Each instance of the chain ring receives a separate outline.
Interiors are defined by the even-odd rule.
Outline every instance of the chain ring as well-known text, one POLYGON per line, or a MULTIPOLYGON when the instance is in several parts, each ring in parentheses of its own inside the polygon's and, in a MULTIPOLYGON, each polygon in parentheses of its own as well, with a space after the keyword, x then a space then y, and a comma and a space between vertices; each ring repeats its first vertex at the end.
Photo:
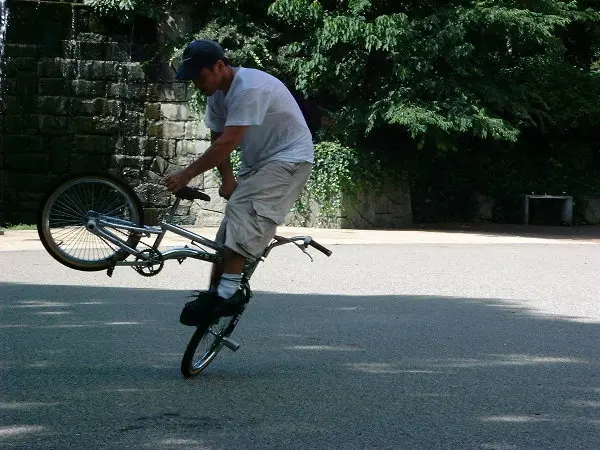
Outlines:
POLYGON ((136 261, 142 261, 142 260, 151 262, 151 265, 145 266, 133 266, 134 270, 139 274, 145 277, 151 277, 156 275, 161 272, 164 266, 164 262, 162 254, 158 250, 150 248, 141 251, 140 253, 147 254, 149 259, 144 259, 139 256, 136 257, 136 261))

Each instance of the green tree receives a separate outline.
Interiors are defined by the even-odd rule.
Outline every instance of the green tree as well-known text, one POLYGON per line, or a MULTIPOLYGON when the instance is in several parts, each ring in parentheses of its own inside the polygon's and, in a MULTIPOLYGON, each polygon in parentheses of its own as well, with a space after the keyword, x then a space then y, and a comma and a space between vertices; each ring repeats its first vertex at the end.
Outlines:
MULTIPOLYGON (((302 38, 281 49, 287 67, 296 77, 298 87, 308 95, 327 97, 339 122, 352 126, 355 135, 351 139, 358 140, 375 128, 393 126, 405 127, 415 139, 431 139, 443 148, 456 142, 456 137, 465 133, 481 138, 517 141, 521 128, 531 126, 543 128, 555 123, 592 117, 598 112, 597 103, 577 90, 597 89, 597 81, 565 57, 565 33, 575 24, 596 25, 600 16, 595 12, 560 0, 518 1, 418 1, 352 0, 337 2, 302 0, 277 0, 269 12, 290 28, 302 30, 302 38), (564 92, 571 92, 566 100, 564 92)), ((585 59, 573 51, 574 61, 585 59)))
MULTIPOLYGON (((413 206, 418 209, 429 203, 431 211, 421 213, 422 219, 435 220, 435 211, 447 210, 452 218, 469 216, 471 206, 466 200, 476 192, 510 196, 534 190, 567 190, 579 194, 600 191, 600 163, 595 147, 598 134, 600 79, 600 7, 595 0, 277 0, 223 0, 219 2, 172 0, 170 8, 184 8, 195 21, 195 36, 218 39, 229 49, 235 63, 270 71, 326 112, 328 125, 318 138, 341 143, 327 148, 355 148, 384 162, 381 166, 408 169, 412 176, 413 206)), ((351 186, 357 175, 346 175, 351 186)), ((369 165, 367 157, 360 164, 369 165)), ((189 36, 177 44, 181 47, 189 36)))

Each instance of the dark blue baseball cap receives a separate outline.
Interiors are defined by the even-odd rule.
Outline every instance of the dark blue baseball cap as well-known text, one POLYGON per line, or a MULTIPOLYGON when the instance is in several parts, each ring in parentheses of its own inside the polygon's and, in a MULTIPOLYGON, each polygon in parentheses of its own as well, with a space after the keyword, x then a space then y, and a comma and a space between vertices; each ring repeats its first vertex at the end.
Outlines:
POLYGON ((194 41, 187 45, 182 55, 181 64, 176 73, 176 78, 188 81, 199 78, 200 72, 205 68, 214 66, 217 61, 226 59, 223 48, 217 42, 206 39, 202 39, 194 41))

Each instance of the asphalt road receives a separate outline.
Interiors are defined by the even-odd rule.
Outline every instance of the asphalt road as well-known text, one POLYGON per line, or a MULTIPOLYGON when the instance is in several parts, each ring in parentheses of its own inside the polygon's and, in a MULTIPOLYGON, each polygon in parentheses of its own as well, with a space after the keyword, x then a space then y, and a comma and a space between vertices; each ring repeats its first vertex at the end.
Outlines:
POLYGON ((358 448, 449 449, 600 449, 600 271, 600 255, 596 244, 547 241, 501 242, 491 237, 487 243, 406 243, 390 245, 333 245, 334 255, 329 259, 314 251, 314 263, 292 247, 275 252, 252 279, 255 296, 233 337, 243 345, 236 354, 225 349, 203 375, 186 381, 179 374, 179 361, 192 330, 178 324, 179 311, 190 290, 205 287, 209 266, 189 260, 180 266, 172 261, 159 276, 145 280, 128 268, 117 269, 112 279, 102 272, 82 273, 61 266, 40 249, 0 252, 0 448, 22 448, 291 449, 358 448))

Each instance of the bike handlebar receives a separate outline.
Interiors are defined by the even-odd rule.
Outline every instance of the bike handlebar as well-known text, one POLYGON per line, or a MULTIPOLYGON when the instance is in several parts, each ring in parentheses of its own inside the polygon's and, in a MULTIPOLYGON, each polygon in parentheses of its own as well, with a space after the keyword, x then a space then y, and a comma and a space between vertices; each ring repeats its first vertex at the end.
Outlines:
POLYGON ((332 251, 328 249, 312 239, 311 237, 307 237, 304 241, 304 245, 308 245, 313 247, 327 256, 331 256, 332 252, 332 251))
POLYGON ((321 252, 327 256, 331 256, 332 251, 315 241, 309 236, 296 236, 291 238, 287 238, 280 236, 274 236, 274 241, 265 251, 263 257, 267 256, 273 248, 290 243, 293 243, 306 253, 304 249, 310 246, 321 252))

